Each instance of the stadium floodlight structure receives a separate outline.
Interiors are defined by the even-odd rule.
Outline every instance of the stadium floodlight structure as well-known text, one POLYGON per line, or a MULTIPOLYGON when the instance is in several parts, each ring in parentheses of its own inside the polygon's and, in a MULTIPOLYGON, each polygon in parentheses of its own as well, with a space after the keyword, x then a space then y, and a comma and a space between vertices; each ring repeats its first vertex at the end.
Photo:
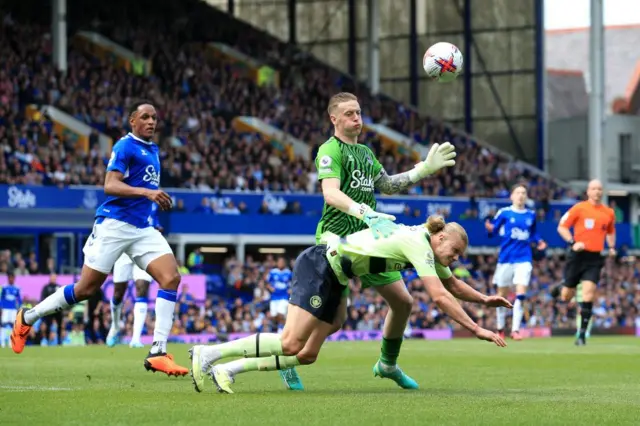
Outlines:
POLYGON ((606 188, 607 174, 606 166, 603 162, 604 150, 604 142, 603 138, 605 121, 604 112, 604 81, 605 77, 604 62, 604 42, 603 5, 603 0, 590 0, 591 19, 590 24, 590 40, 589 103, 588 128, 589 148, 589 171, 591 179, 599 179, 606 188))
POLYGON ((68 64, 67 63, 67 0, 52 0, 52 28, 53 50, 53 63, 59 71, 66 73, 68 64))

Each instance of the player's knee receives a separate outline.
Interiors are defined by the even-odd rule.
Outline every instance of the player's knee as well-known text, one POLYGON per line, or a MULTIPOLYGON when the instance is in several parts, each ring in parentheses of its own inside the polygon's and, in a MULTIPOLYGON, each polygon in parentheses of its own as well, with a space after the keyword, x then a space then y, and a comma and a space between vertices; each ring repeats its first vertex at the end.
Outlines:
POLYGON ((406 315, 408 317, 411 313, 414 301, 413 297, 407 293, 401 298, 394 302, 393 305, 390 305, 390 309, 393 310, 394 314, 406 315))
POLYGON ((162 289, 177 290, 181 281, 181 277, 177 270, 168 273, 162 274, 160 277, 156 277, 158 284, 162 289))
POLYGON ((284 332, 281 338, 281 343, 282 347, 283 355, 289 356, 298 355, 300 351, 304 348, 305 342, 295 338, 290 335, 285 335, 284 332))
POLYGON ((318 357, 318 353, 313 351, 305 350, 304 349, 298 353, 297 357, 301 365, 308 365, 312 364, 316 361, 318 357))

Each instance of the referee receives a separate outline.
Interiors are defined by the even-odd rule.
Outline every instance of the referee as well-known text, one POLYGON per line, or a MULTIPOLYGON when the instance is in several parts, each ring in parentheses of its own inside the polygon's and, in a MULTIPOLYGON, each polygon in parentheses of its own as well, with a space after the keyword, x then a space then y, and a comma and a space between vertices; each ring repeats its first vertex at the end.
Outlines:
POLYGON ((586 344, 585 334, 591 317, 596 288, 604 262, 601 253, 604 249, 605 239, 609 248, 609 256, 616 256, 615 214, 613 210, 601 202, 603 191, 602 183, 598 180, 593 180, 588 183, 587 194, 588 200, 577 203, 562 217, 558 227, 558 233, 567 242, 571 249, 567 257, 564 274, 564 281, 562 286, 555 287, 551 294, 556 298, 561 292, 561 299, 568 302, 574 297, 578 284, 582 283, 582 302, 580 306, 581 320, 579 334, 575 344, 581 346, 586 344), (571 227, 574 231, 572 236, 571 227))

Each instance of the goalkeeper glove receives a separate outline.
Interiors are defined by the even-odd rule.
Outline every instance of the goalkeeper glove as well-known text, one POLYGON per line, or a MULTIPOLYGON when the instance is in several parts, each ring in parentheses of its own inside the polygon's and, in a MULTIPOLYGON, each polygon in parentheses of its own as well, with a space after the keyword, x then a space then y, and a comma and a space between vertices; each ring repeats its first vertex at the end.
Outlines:
POLYGON ((415 165, 414 169, 409 172, 409 176, 412 182, 416 182, 428 176, 445 167, 451 167, 455 165, 455 160, 456 155, 455 148, 451 143, 446 142, 441 145, 437 143, 433 144, 428 153, 427 158, 423 161, 415 165))
POLYGON ((395 216, 374 211, 371 207, 365 204, 360 204, 354 203, 349 210, 349 214, 358 218, 365 222, 373 232, 375 240, 381 236, 385 238, 389 237, 398 227, 393 221, 395 221, 395 216))

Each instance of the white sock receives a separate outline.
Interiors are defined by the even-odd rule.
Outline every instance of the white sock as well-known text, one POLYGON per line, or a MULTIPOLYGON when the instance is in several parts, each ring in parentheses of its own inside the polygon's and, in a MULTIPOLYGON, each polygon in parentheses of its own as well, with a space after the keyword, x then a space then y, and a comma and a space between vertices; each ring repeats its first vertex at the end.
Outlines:
POLYGON ((114 332, 118 332, 120 328, 121 317, 122 307, 122 301, 115 305, 113 298, 110 302, 110 306, 112 321, 111 328, 114 332))
POLYGON ((523 307, 522 300, 517 298, 516 299, 514 304, 513 313, 512 328, 512 332, 514 332, 519 331, 523 316, 523 307))
POLYGON ((496 307, 497 319, 497 329, 502 331, 505 327, 506 321, 506 317, 507 309, 504 307, 498 307, 497 309, 496 307))
POLYGON ((43 317, 66 309, 80 301, 75 298, 74 290, 73 289, 74 285, 67 285, 48 297, 33 308, 24 313, 24 319, 27 325, 32 325, 39 319, 43 317))
POLYGON ((155 307, 156 318, 153 341, 153 344, 150 351, 151 354, 162 353, 166 353, 166 345, 172 326, 175 307, 177 296, 177 292, 175 291, 159 289, 155 307))
POLYGON ((0 329, 0 343, 2 348, 5 348, 6 346, 6 338, 7 340, 6 333, 6 327, 3 325, 0 329))
POLYGON ((134 318, 132 335, 131 340, 132 343, 140 343, 142 331, 145 323, 148 309, 148 303, 140 301, 134 304, 134 318))

